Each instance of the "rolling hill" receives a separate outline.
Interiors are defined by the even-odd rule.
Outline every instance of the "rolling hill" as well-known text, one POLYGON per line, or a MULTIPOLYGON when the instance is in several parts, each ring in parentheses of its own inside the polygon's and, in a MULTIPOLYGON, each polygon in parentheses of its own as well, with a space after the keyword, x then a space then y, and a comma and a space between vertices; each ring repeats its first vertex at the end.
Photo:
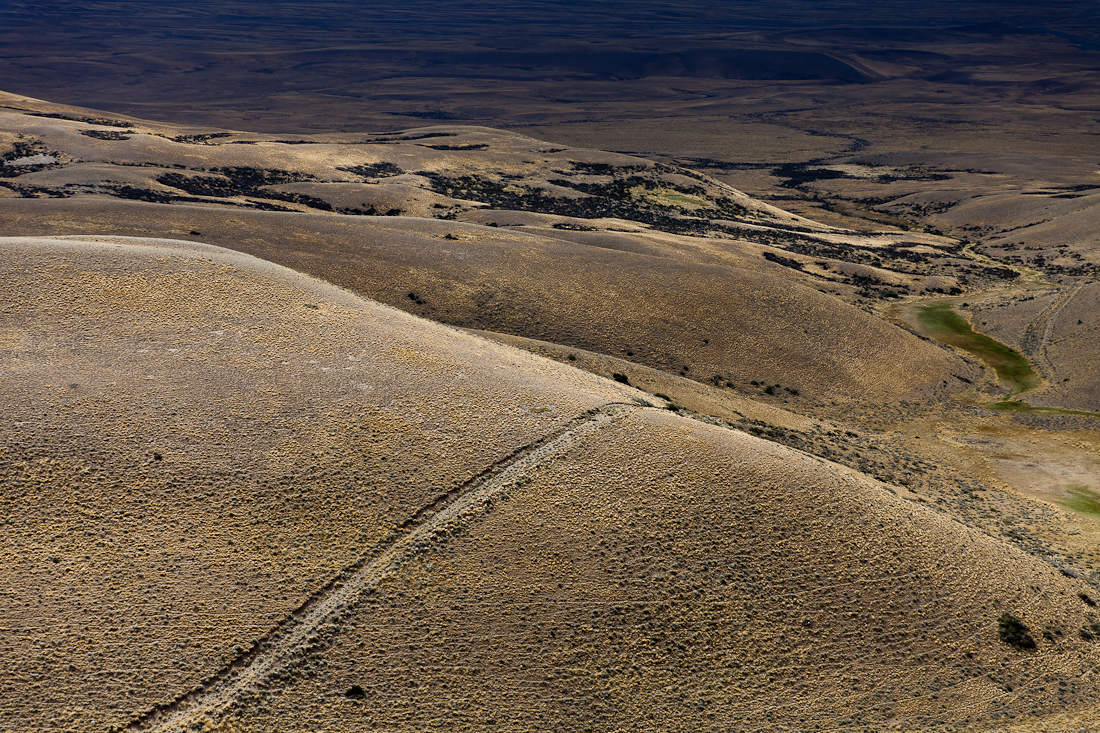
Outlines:
POLYGON ((899 154, 773 169, 803 195, 843 193, 855 204, 888 190, 891 204, 833 214, 828 225, 777 208, 690 167, 619 153, 554 144, 509 131, 447 123, 395 131, 280 135, 168 124, 0 93, 0 369, 1 629, 0 729, 16 731, 513 730, 1018 731, 1073 729, 1095 719, 1100 658, 1097 389, 1096 288, 1089 275, 1092 190, 1065 188, 1077 168, 1034 169, 1037 191, 989 191, 996 171, 926 169, 899 154), (930 309, 1030 371, 1021 393, 962 339, 949 347, 918 315, 930 309), (899 218, 918 213, 952 235, 899 218))
POLYGON ((529 137, 481 128, 433 127, 392 135, 322 136, 282 142, 270 136, 190 131, 137 121, 92 116, 9 95, 9 105, 23 108, 1 113, 12 144, 0 182, 10 194, 0 201, 0 216, 9 228, 25 234, 103 233, 192 238, 266 258, 433 320, 562 344, 629 359, 650 367, 751 391, 752 382, 788 387, 816 403, 918 399, 957 393, 979 374, 975 365, 876 316, 873 305, 905 294, 961 292, 959 285, 1016 277, 1014 272, 969 259, 956 241, 921 233, 867 234, 827 227, 786 213, 696 173, 622 155, 572 148, 553 149, 529 137))
POLYGON ((205 721, 228 730, 472 728, 477 729, 744 727, 775 729, 930 727, 1040 714, 1092 698, 1100 654, 1092 589, 1040 560, 897 495, 895 489, 821 458, 647 404, 646 392, 395 310, 285 268, 225 249, 180 241, 80 236, 4 239, 3 354, 6 415, 2 441, 6 512, 3 562, 7 668, 0 715, 17 729, 96 730, 127 725, 174 730, 205 721))

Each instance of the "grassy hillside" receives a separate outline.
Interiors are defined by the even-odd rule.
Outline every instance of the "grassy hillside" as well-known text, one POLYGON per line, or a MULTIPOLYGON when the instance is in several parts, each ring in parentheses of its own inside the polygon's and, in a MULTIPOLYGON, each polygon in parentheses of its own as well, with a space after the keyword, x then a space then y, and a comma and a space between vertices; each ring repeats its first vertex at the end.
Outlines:
POLYGON ((191 243, 103 238, 94 241, 6 239, 3 243, 3 324, 0 335, 5 421, 0 430, 0 473, 5 490, 3 558, 5 665, 14 671, 0 704, 0 718, 7 727, 100 729, 180 693, 226 662, 426 505, 514 451, 552 432, 594 405, 629 399, 630 389, 418 319, 247 256, 191 243))
POLYGON ((401 313, 274 265, 214 247, 177 242, 104 238, 5 239, 3 358, 8 421, 0 432, 7 519, 2 548, 9 669, 0 718, 17 729, 98 730, 139 718, 174 731, 195 720, 252 730, 456 728, 488 729, 776 726, 801 729, 986 721, 1079 704, 1095 694, 1088 671, 1100 664, 1090 589, 1037 559, 894 495, 893 489, 814 456, 642 404, 647 395, 609 380, 401 313), (998 619, 1007 612, 1026 626, 1036 648, 999 631, 998 619))
POLYGON ((11 138, 0 180, 0 217, 11 230, 27 234, 116 233, 196 239, 263 257, 433 320, 562 344, 623 358, 657 369, 750 392, 753 382, 790 387, 815 403, 923 398, 958 393, 979 371, 961 358, 878 318, 873 311, 878 302, 909 294, 957 291, 960 282, 1015 273, 965 259, 957 242, 925 234, 863 234, 827 227, 785 213, 697 173, 629 156, 574 148, 552 148, 532 138, 484 128, 434 127, 394 134, 326 136, 287 140, 268 135, 196 131, 137 121, 101 118, 9 95, 10 110, 0 113, 11 138))
MULTIPOLYGON (((1 731, 687 730, 1061 730, 1094 718, 1100 658, 1100 546, 1095 315, 1099 292, 1069 248, 1086 235, 1091 192, 969 196, 1000 174, 980 168, 935 172, 886 158, 742 173, 786 178, 793 198, 843 193, 860 226, 833 201, 832 226, 790 214, 681 164, 549 143, 503 130, 445 124, 388 133, 261 134, 164 124, 0 93, 0 382, 0 595, 1 731), (1042 240, 1041 254, 1013 260, 1016 233, 982 228, 980 217, 1068 216, 1071 238, 1042 240), (945 236, 898 217, 944 215, 942 223, 977 240, 945 236), (998 411, 1007 384, 1031 404, 998 411), (976 199, 955 208, 933 202, 946 195, 976 199)), ((1054 223, 1036 222, 1027 235, 1055 232, 1054 223)))

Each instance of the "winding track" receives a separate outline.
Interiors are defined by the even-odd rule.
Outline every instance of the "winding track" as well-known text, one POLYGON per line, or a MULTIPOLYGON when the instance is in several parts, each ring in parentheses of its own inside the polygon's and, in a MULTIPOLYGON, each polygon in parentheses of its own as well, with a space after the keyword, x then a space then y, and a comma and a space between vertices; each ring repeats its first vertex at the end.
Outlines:
POLYGON ((1057 320, 1065 306, 1076 296, 1080 293, 1085 285, 1078 285, 1065 291, 1046 309, 1039 316, 1027 331, 1034 329, 1035 341, 1034 348, 1036 357, 1053 377, 1054 367, 1047 356, 1047 346, 1053 341, 1053 335, 1057 320))
POLYGON ((610 403, 587 412, 558 431, 505 457, 459 488, 440 497, 405 521, 380 550, 358 561, 321 589, 250 649, 189 692, 134 719, 124 730, 163 733, 188 730, 207 721, 214 722, 238 702, 258 691, 266 680, 320 642, 325 628, 331 626, 368 591, 397 571, 435 537, 481 513, 497 494, 515 486, 524 475, 560 455, 586 436, 610 424, 625 413, 642 408, 620 403, 610 403))

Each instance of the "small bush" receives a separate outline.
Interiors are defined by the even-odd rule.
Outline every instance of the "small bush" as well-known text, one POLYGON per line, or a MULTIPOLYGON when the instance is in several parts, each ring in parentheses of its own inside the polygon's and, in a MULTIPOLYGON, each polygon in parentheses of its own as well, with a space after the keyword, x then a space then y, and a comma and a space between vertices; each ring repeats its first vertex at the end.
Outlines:
POLYGON ((1025 624, 1018 618, 1008 613, 1004 613, 998 619, 998 634, 1001 641, 1021 649, 1036 649, 1036 643, 1025 624))
POLYGON ((1097 605, 1096 601, 1091 598, 1087 593, 1083 592, 1079 592, 1078 595, 1084 603, 1091 607, 1096 607, 1097 605))
POLYGON ((613 373, 612 376, 615 381, 626 385, 630 384, 627 376, 623 374, 617 373, 613 373))

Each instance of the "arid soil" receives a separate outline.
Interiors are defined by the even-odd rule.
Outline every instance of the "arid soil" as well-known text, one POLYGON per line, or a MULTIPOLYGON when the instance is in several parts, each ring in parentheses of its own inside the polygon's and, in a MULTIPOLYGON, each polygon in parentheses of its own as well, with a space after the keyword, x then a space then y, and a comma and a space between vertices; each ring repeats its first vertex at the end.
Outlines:
MULTIPOLYGON (((1085 730, 1095 720, 1100 649, 1100 413, 1089 192, 1066 188, 1096 161, 1082 154, 1079 167, 995 159, 1003 171, 877 155, 773 171, 726 168, 669 150, 649 158, 553 143, 503 130, 447 124, 384 133, 264 134, 157 123, 5 93, 0 100, 0 303, 2 565, 1 730, 762 730, 1085 730), (979 357, 937 342, 910 316, 931 304, 951 306, 973 328, 1018 351, 1037 372, 1037 385, 1015 395, 979 357), (1031 175, 1043 193, 991 191, 1031 175), (1009 223, 1038 248, 1015 257, 1009 223), (743 174, 771 204, 729 186, 743 174)), ((865 56, 866 73, 893 73, 884 59, 865 56)))
POLYGON ((1090 610, 1058 571, 890 494, 879 484, 751 436, 691 423, 668 413, 644 410, 590 437, 462 534, 431 547, 339 626, 340 642, 305 659, 271 696, 244 707, 227 729, 318 728, 564 730, 742 728, 929 728, 941 723, 966 724, 1071 705, 1087 696, 1081 676, 1099 662, 1096 647, 1066 634, 1031 654, 1007 653, 989 620, 1008 610, 1022 614, 1033 628, 1070 628, 1090 610), (364 701, 345 695, 355 684, 367 692, 364 701))
POLYGON ((172 698, 233 658, 338 572, 365 555, 409 516, 496 461, 600 403, 629 400, 628 388, 439 326, 412 317, 252 258, 207 246, 165 241, 101 238, 94 240, 4 240, 3 350, 5 422, 1 429, 5 498, 4 569, 5 665, 14 672, 4 683, 5 727, 101 729, 172 698), (548 392, 539 385, 557 371, 567 380, 548 392), (493 357, 501 360, 499 377, 483 368, 493 357))
MULTIPOLYGON (((44 729, 119 725, 204 683, 286 617, 335 575, 380 551, 403 521, 426 522, 417 510, 524 445, 559 431, 586 409, 621 401, 625 414, 518 473, 509 490, 447 531, 427 534, 362 601, 350 604, 226 704, 212 721, 239 727, 410 728, 455 724, 522 729, 685 720, 686 710, 717 723, 871 725, 893 720, 915 726, 988 720, 1073 706, 1093 694, 1080 673, 1100 664, 1100 649, 1089 638, 1091 588, 1033 556, 896 495, 896 490, 817 457, 646 404, 646 393, 400 313, 255 259, 200 244, 103 237, 5 240, 5 346, 9 378, 5 484, 21 510, 8 521, 6 570, 13 637, 6 651, 17 673, 7 687, 5 716, 44 729), (1019 617, 1038 640, 1037 651, 1014 650, 996 637, 1003 612, 1019 617), (345 695, 354 685, 393 702, 370 705, 345 695), (782 702, 760 707, 760 695, 782 702)), ((194 704, 166 721, 174 730, 202 711, 194 704)))
MULTIPOLYGON (((689 170, 598 151, 550 148, 530 138, 490 130, 438 127, 327 143, 320 139, 288 144, 253 136, 133 130, 129 139, 106 141, 84 135, 94 124, 32 113, 6 113, 9 126, 23 136, 12 146, 50 151, 58 162, 25 172, 9 162, 2 184, 19 197, 0 201, 0 217, 22 233, 103 232, 189 236, 277 261, 376 299, 446 323, 508 333, 627 357, 646 366, 745 388, 753 381, 785 385, 816 401, 886 400, 953 393, 978 374, 973 365, 868 313, 872 303, 910 293, 957 293, 965 282, 997 282, 1016 273, 966 257, 955 240, 924 234, 866 234, 826 227, 783 212, 689 170), (437 218, 365 215, 432 190, 445 192, 430 212, 437 218), (307 199, 293 199, 287 180, 317 181, 307 199), (334 192, 371 192, 352 209, 340 208, 334 192), (126 200, 104 209, 104 196, 126 200)), ((32 100, 12 100, 12 105, 42 106, 32 100)))

